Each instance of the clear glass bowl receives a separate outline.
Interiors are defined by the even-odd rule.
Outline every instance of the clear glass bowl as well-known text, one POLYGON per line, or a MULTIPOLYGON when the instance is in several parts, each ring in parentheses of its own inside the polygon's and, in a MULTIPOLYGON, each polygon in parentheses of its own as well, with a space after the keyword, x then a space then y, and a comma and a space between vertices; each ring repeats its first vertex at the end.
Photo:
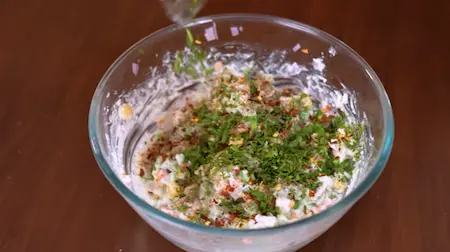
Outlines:
POLYGON ((260 60, 267 60, 267 54, 279 50, 285 51, 270 61, 294 62, 308 66, 308 71, 317 71, 311 68, 313 58, 322 57, 327 66, 322 75, 335 90, 347 88, 353 92, 356 105, 369 124, 367 136, 371 136, 371 141, 366 145, 368 154, 353 187, 345 197, 335 205, 315 215, 284 226, 254 230, 223 229, 199 225, 175 218, 156 209, 135 193, 132 186, 123 174, 130 172, 130 162, 136 143, 136 135, 141 136, 154 123, 155 117, 150 115, 154 111, 163 109, 167 97, 157 100, 175 88, 169 88, 163 92, 150 88, 149 78, 156 73, 163 74, 167 69, 162 64, 165 53, 183 49, 185 45, 185 30, 180 26, 172 25, 156 32, 139 41, 120 56, 106 72, 95 92, 89 112, 89 133, 93 151, 98 164, 109 181, 145 221, 162 235, 179 247, 188 251, 294 251, 304 246, 316 238, 338 221, 373 184, 381 173, 390 155, 394 134, 394 124, 391 106, 381 82, 373 70, 356 52, 339 40, 320 30, 295 21, 263 15, 233 14, 201 18, 188 25, 195 36, 201 35, 203 48, 213 48, 217 52, 231 55, 238 50, 246 50, 250 48, 257 54, 260 60), (135 111, 136 115, 131 127, 126 128, 110 119, 117 111, 117 100, 123 99, 122 95, 148 84, 147 92, 152 92, 152 104, 144 104, 150 113, 145 114, 141 111, 135 111), (251 45, 245 48, 239 47, 240 44, 251 45), (205 29, 209 40, 204 38, 205 29))

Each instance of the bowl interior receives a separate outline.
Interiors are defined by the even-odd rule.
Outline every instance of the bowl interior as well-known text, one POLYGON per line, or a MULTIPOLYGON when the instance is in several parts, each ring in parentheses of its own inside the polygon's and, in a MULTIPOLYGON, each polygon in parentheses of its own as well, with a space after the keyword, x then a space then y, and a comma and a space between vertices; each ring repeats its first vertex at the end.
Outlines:
MULTIPOLYGON (((115 188, 134 206, 151 215, 185 227, 231 235, 247 232, 257 233, 289 228, 315 222, 343 209, 347 209, 367 191, 379 176, 387 161, 392 147, 394 129, 392 112, 388 98, 379 79, 367 63, 353 50, 337 39, 315 28, 294 21, 262 15, 236 14, 201 18, 188 25, 197 40, 201 41, 202 47, 218 53, 217 57, 232 60, 237 51, 259 62, 260 68, 273 73, 283 73, 291 71, 292 75, 304 75, 302 84, 309 85, 306 72, 322 76, 322 82, 332 87, 329 92, 348 90, 348 95, 355 101, 347 103, 349 111, 353 111, 357 120, 367 120, 369 126, 367 130, 367 147, 369 152, 352 189, 345 198, 335 205, 316 215, 284 226, 260 230, 229 230, 203 226, 177 219, 155 209, 133 192, 127 177, 123 176, 125 170, 130 173, 132 156, 141 136, 149 130, 160 112, 167 108, 164 104, 172 94, 177 93, 182 86, 164 86, 155 77, 165 75, 168 70, 167 63, 168 53, 184 49, 186 33, 182 27, 173 25, 158 31, 139 41, 120 56, 104 75, 94 95, 89 115, 89 133, 94 154, 102 171, 115 188), (136 119, 130 122, 116 121, 118 107, 123 101, 136 105, 136 119), (322 70, 316 61, 321 60, 327 67, 322 70), (133 96, 123 95, 133 93, 133 96), (300 71, 303 66, 306 70, 300 71)), ((290 76, 281 76, 277 81, 290 83, 290 76)), ((210 61, 214 62, 217 58, 211 56, 210 61)))

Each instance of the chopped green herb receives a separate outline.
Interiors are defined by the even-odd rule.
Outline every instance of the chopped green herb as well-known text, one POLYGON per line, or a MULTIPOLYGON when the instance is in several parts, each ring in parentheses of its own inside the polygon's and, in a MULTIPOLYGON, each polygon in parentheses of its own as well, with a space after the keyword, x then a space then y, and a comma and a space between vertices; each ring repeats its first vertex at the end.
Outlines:
POLYGON ((276 207, 275 206, 275 200, 274 196, 260 191, 254 190, 251 193, 259 203, 258 206, 261 213, 267 215, 267 214, 271 214, 276 215, 277 211, 276 207))
POLYGON ((194 41, 194 38, 190 30, 186 28, 186 43, 188 47, 192 49, 192 47, 193 49, 195 45, 194 41))
POLYGON ((300 201, 299 200, 295 200, 295 205, 294 203, 293 209, 298 209, 300 205, 300 201))
POLYGON ((185 55, 186 59, 186 64, 184 64, 184 57, 182 51, 177 51, 175 57, 173 64, 173 71, 178 74, 184 73, 188 74, 191 78, 196 79, 203 76, 206 77, 210 76, 213 72, 213 69, 206 67, 205 62, 207 56, 206 51, 201 50, 200 48, 196 46, 194 37, 191 31, 186 27, 186 45, 190 50, 192 54, 185 55), (200 69, 201 71, 197 70, 200 69))
MULTIPOLYGON (((176 112, 184 115, 177 125, 157 138, 152 139, 154 145, 146 156, 149 163, 153 164, 155 177, 151 183, 158 183, 165 176, 164 184, 155 186, 165 187, 171 178, 176 185, 167 190, 176 201, 171 202, 193 222, 223 226, 243 225, 241 220, 247 220, 244 225, 249 225, 251 219, 258 215, 269 217, 285 214, 285 208, 277 205, 289 203, 293 210, 302 209, 306 216, 310 207, 315 207, 316 193, 326 193, 331 200, 342 195, 340 191, 331 192, 318 189, 328 183, 322 184, 320 177, 327 176, 348 183, 358 157, 364 130, 364 125, 349 123, 345 114, 334 109, 332 114, 328 114, 326 110, 321 111, 308 95, 290 89, 278 90, 274 88, 267 77, 253 73, 251 68, 246 70, 244 78, 232 75, 230 71, 225 68, 224 72, 218 75, 216 79, 209 78, 211 87, 210 99, 203 101, 188 101, 188 106, 176 112), (175 171, 165 172, 160 168, 174 162, 173 156, 183 154, 183 163, 176 161, 175 171), (348 158, 353 155, 339 157, 342 148, 347 148, 354 153, 355 158, 348 158), (228 217, 219 217, 210 220, 209 214, 213 209, 228 217)), ((193 34, 187 28, 186 33, 186 44, 191 52, 184 54, 178 51, 174 58, 173 71, 179 74, 185 74, 197 78, 212 74, 212 69, 206 68, 206 53, 195 44, 202 44, 195 40, 193 34)), ((298 212, 292 212, 289 218, 298 212)))

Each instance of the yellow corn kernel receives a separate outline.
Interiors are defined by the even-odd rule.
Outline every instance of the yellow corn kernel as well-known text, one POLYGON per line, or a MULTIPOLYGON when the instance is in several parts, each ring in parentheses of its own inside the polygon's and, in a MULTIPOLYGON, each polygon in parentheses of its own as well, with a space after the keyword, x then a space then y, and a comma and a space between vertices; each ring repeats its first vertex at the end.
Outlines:
POLYGON ((133 114, 133 110, 130 104, 124 104, 120 107, 119 111, 119 115, 122 119, 126 120, 130 120, 132 118, 133 114))
POLYGON ((206 221, 205 224, 207 226, 208 226, 212 223, 210 221, 206 221))
POLYGON ((182 172, 178 172, 177 175, 178 177, 182 177, 183 175, 183 173, 182 172))
POLYGON ((306 98, 305 96, 302 100, 303 105, 306 107, 311 107, 312 105, 312 101, 310 97, 308 95, 306 98))
POLYGON ((339 180, 336 180, 334 186, 335 189, 338 190, 344 189, 346 186, 344 183, 339 180))
POLYGON ((275 187, 275 190, 279 191, 280 189, 281 191, 281 184, 277 184, 275 187))
POLYGON ((200 40, 195 40, 195 43, 199 45, 202 43, 200 40))
POLYGON ((260 96, 259 96, 256 98, 260 101, 262 101, 262 97, 260 96))
POLYGON ((277 133, 276 131, 273 135, 273 137, 278 137, 279 135, 278 131, 277 133))
POLYGON ((171 197, 175 197, 179 195, 180 193, 179 186, 175 184, 171 185, 169 185, 167 189, 168 189, 168 192, 171 197))
POLYGON ((243 143, 243 139, 239 139, 237 140, 231 140, 229 141, 229 145, 242 145, 243 143))

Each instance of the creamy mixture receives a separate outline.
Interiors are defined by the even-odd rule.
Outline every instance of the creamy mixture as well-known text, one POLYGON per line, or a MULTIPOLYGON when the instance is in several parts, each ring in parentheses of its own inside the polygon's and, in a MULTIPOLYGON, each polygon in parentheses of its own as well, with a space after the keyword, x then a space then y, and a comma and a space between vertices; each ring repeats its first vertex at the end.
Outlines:
MULTIPOLYGON (((345 113, 339 109, 312 99, 306 94, 294 89, 277 90, 273 87, 271 78, 261 74, 236 76, 219 62, 216 66, 216 73, 206 79, 207 91, 188 97, 183 108, 170 113, 158 121, 158 129, 147 142, 146 149, 141 153, 137 162, 137 172, 148 193, 148 201, 155 207, 178 218, 206 225, 231 228, 267 228, 295 221, 318 213, 334 204, 342 198, 349 184, 356 163, 360 157, 360 141, 363 125, 347 122, 345 113)), ((121 110, 127 116, 128 108, 121 110)))

